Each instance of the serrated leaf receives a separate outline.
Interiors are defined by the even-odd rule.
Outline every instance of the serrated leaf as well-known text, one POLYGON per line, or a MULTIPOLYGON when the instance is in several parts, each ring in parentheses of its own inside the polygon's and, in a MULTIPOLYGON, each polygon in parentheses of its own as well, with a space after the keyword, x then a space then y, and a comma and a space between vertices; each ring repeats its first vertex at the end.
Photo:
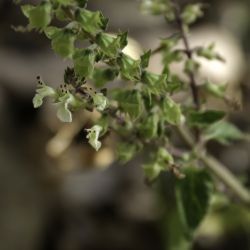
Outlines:
POLYGON ((96 42, 99 46, 104 54, 110 57, 116 57, 119 52, 127 45, 127 33, 121 33, 116 36, 106 33, 99 33, 96 38, 96 42))
POLYGON ((177 206, 180 218, 183 225, 188 235, 191 235, 194 231, 199 225, 206 214, 208 209, 213 188, 211 178, 209 174, 203 169, 199 169, 191 167, 189 167, 183 170, 186 177, 181 180, 177 180, 176 187, 176 198, 177 206))
POLYGON ((136 81, 140 80, 141 75, 140 60, 135 60, 130 57, 130 56, 123 54, 117 59, 117 60, 119 67, 120 65, 121 76, 127 80, 136 81))
POLYGON ((225 121, 221 121, 216 123, 215 123, 207 128, 204 133, 204 139, 207 140, 215 140, 223 144, 227 144, 234 140, 239 140, 244 139, 245 136, 244 135, 237 127, 232 124, 225 121))
POLYGON ((39 84, 36 91, 36 95, 34 96, 33 101, 34 108, 36 108, 40 107, 43 103, 43 99, 46 97, 54 97, 56 95, 56 91, 51 87, 50 87, 43 83, 44 84, 39 84))
POLYGON ((78 21, 81 25, 84 31, 85 31, 93 35, 95 35, 104 30, 105 30, 108 22, 108 19, 103 16, 101 12, 98 11, 94 12, 81 8, 82 9, 78 9, 76 13, 76 21, 78 21))
POLYGON ((145 71, 142 75, 141 80, 146 86, 147 90, 153 94, 163 94, 167 89, 167 75, 165 74, 161 74, 161 75, 145 71))
POLYGON ((203 126, 210 125, 220 120, 225 117, 225 112, 221 111, 213 110, 208 110, 204 111, 193 111, 188 114, 188 122, 193 126, 203 126))
POLYGON ((99 140, 99 137, 102 130, 102 127, 99 125, 95 125, 91 128, 86 130, 88 133, 86 137, 87 138, 90 145, 97 151, 99 150, 102 144, 99 140))
POLYGON ((164 119, 166 119, 166 121, 173 125, 179 125, 181 122, 182 114, 181 110, 180 105, 176 103, 169 97, 165 97, 163 100, 162 104, 162 108, 164 119))
POLYGON ((94 51, 89 49, 76 49, 73 56, 74 67, 75 71, 78 76, 88 78, 92 76, 94 69, 94 67, 96 55, 94 51))
POLYGON ((51 23, 52 15, 52 6, 50 2, 45 2, 41 4, 36 6, 28 5, 23 5, 21 8, 23 13, 29 20, 29 24, 31 28, 42 29, 49 25, 50 21, 51 23))

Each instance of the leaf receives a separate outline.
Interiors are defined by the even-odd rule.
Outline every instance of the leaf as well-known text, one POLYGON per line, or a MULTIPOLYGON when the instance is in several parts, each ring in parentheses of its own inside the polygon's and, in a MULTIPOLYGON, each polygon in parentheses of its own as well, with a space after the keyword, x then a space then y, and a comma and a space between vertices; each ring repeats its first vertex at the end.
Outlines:
POLYGON ((149 50, 143 54, 140 58, 141 62, 141 67, 143 68, 147 68, 149 64, 150 56, 151 58, 151 50, 149 50))
POLYGON ((93 101, 95 106, 98 111, 104 111, 108 106, 108 101, 107 97, 102 94, 104 93, 96 93, 98 94, 94 94, 93 97, 93 101))
POLYGON ((188 122, 193 126, 203 126, 210 125, 220 120, 225 117, 225 112, 221 111, 212 110, 209 110, 205 111, 193 111, 188 114, 188 122))
POLYGON ((100 32, 106 29, 108 23, 108 19, 103 16, 102 13, 98 11, 94 12, 81 8, 76 11, 76 21, 80 23, 83 30, 90 34, 95 36, 96 35, 100 32))
POLYGON ((176 103, 169 97, 165 97, 163 100, 162 104, 163 118, 167 120, 166 121, 173 125, 177 125, 181 123, 182 114, 181 110, 180 105, 176 103))
POLYGON ((142 75, 141 80, 146 86, 147 90, 153 94, 159 95, 160 94, 164 94, 164 93, 167 89, 167 76, 166 74, 162 74, 160 75, 145 71, 142 75))
POLYGON ((200 47, 196 49, 196 52, 198 56, 205 58, 209 60, 217 59, 218 60, 224 62, 225 60, 221 55, 214 51, 215 44, 213 43, 211 44, 207 47, 200 47))
POLYGON ((158 114, 154 113, 153 114, 147 117, 146 118, 140 125, 139 130, 140 135, 144 138, 150 140, 157 137, 158 133, 158 127, 159 121, 160 119, 158 114))
POLYGON ((215 123, 207 128, 204 133, 204 139, 207 140, 215 140, 223 144, 228 144, 231 142, 229 141, 238 140, 244 139, 245 136, 244 135, 237 127, 232 124, 225 121, 221 121, 216 123, 215 123))
POLYGON ((21 8, 23 13, 29 20, 29 25, 32 27, 30 28, 42 29, 49 25, 50 21, 51 23, 52 15, 52 6, 50 2, 43 2, 43 3, 37 6, 27 5, 23 5, 21 8))
POLYGON ((119 52, 127 45, 127 32, 123 33, 121 33, 116 36, 106 33, 99 33, 96 38, 96 42, 99 46, 104 54, 110 57, 116 57, 119 52))
POLYGON ((51 29, 47 30, 47 36, 51 36, 52 40, 52 49, 61 56, 64 57, 71 58, 74 52, 74 48, 75 36, 70 30, 64 29, 54 30, 56 29, 51 29))
POLYGON ((135 81, 139 81, 141 76, 140 60, 135 60, 130 57, 130 56, 124 54, 120 54, 122 55, 117 59, 117 62, 120 67, 121 76, 125 79, 128 80, 135 81))
POLYGON ((107 68, 103 69, 99 68, 95 68, 92 76, 92 80, 94 83, 96 87, 103 87, 106 83, 111 82, 116 78, 119 73, 117 69, 107 68))
POLYGON ((152 162, 147 164, 144 164, 143 166, 144 172, 147 178, 151 181, 152 181, 157 178, 162 171, 164 171, 168 170, 168 167, 174 163, 174 159, 173 158, 165 148, 159 148, 152 162))
POLYGON ((88 129, 85 130, 88 132, 88 133, 86 137, 87 138, 90 145, 97 151, 99 150, 102 144, 98 139, 99 139, 100 134, 102 130, 102 127, 99 125, 94 125, 92 128, 88 129))
POLYGON ((183 170, 184 174, 187 177, 181 180, 177 180, 176 187, 176 197, 177 207, 181 221, 188 235, 192 235, 194 231, 199 225, 205 216, 207 212, 209 205, 213 189, 212 182, 210 175, 203 169, 194 168, 192 167, 188 167, 183 170))
POLYGON ((135 155, 138 151, 138 146, 134 143, 135 144, 127 143, 119 143, 118 145, 117 152, 119 160, 123 163, 125 163, 131 160, 135 155))
POLYGON ((78 76, 87 78, 92 76, 94 69, 94 67, 96 55, 94 51, 89 49, 76 49, 73 56, 74 66, 75 71, 78 76))
POLYGON ((203 12, 202 9, 203 5, 199 3, 195 3, 197 4, 188 4, 184 9, 183 14, 182 12, 181 17, 185 24, 191 24, 195 22, 198 18, 203 16, 203 12))
POLYGON ((127 90, 129 91, 118 92, 114 97, 118 102, 123 111, 129 115, 132 119, 136 119, 141 115, 143 108, 143 103, 141 95, 139 91, 135 90, 127 90))
POLYGON ((46 97, 54 97, 56 95, 56 91, 51 87, 47 86, 46 84, 42 83, 43 84, 39 84, 36 91, 36 95, 34 96, 33 101, 34 108, 36 108, 40 107, 43 103, 43 99, 46 97))
POLYGON ((214 96, 220 98, 224 98, 226 89, 226 84, 222 85, 220 84, 216 84, 209 82, 207 82, 204 86, 207 91, 214 96))

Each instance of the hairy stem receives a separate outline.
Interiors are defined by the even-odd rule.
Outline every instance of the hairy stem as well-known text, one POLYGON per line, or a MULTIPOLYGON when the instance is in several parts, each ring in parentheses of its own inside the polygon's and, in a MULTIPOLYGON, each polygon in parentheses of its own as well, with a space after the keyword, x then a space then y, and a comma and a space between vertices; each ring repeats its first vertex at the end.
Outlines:
MULTIPOLYGON (((238 180, 225 166, 212 156, 207 153, 206 153, 204 149, 199 149, 196 151, 196 155, 200 161, 204 163, 209 170, 226 186, 227 186, 238 199, 245 204, 249 206, 250 204, 250 193, 238 180)), ((193 137, 189 131, 184 127, 183 126, 177 128, 180 134, 183 139, 188 145, 191 149, 196 147, 196 143, 193 137)))

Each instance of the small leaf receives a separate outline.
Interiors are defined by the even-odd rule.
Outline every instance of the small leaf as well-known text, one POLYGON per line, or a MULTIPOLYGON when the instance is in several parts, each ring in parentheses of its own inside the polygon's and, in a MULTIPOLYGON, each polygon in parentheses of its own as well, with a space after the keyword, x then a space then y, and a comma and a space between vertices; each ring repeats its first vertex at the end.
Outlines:
POLYGON ((143 108, 143 103, 141 95, 139 91, 135 90, 129 90, 127 91, 119 92, 114 96, 115 100, 117 100, 120 106, 125 113, 129 114, 129 115, 132 119, 136 119, 141 115, 143 108))
POLYGON ((183 170, 186 177, 181 180, 177 180, 176 187, 176 196, 177 206, 180 218, 183 225, 188 235, 191 235, 193 232, 199 225, 206 214, 209 206, 210 200, 212 193, 213 186, 212 185, 212 181, 210 176, 204 169, 200 169, 191 167, 189 167, 183 170))
POLYGON ((141 79, 142 82, 145 83, 147 90, 153 94, 160 95, 158 94, 163 94, 167 89, 167 76, 166 74, 162 74, 160 75, 146 71, 144 72, 143 73, 141 79))
POLYGON ((158 114, 154 113, 153 114, 146 118, 141 124, 139 128, 139 132, 142 137, 150 140, 157 137, 158 133, 158 127, 159 121, 160 119, 158 114))
POLYGON ((223 144, 227 144, 231 141, 235 140, 239 140, 244 139, 245 136, 244 135, 239 129, 232 124, 225 121, 222 121, 215 123, 206 129, 204 133, 204 139, 207 140, 215 140, 223 144))
POLYGON ((119 143, 118 145, 117 152, 119 160, 123 163, 125 163, 131 160, 135 155, 138 151, 138 148, 136 144, 126 143, 119 143))
POLYGON ((156 162, 150 162, 152 163, 144 164, 143 167, 145 176, 150 180, 148 181, 152 181, 157 178, 162 171, 166 170, 165 166, 156 162))
POLYGON ((53 35, 52 38, 52 49, 57 53, 63 57, 71 58, 74 52, 74 48, 75 36, 70 30, 68 30, 61 29, 57 31, 53 30, 47 30, 47 35, 53 35))
POLYGON ((143 68, 147 68, 149 64, 149 62, 151 55, 151 50, 149 50, 146 52, 140 57, 141 61, 141 67, 143 68))
POLYGON ((96 38, 96 42, 100 47, 103 53, 108 56, 111 57, 116 57, 119 52, 126 46, 127 42, 127 33, 123 33, 119 34, 116 36, 106 33, 99 33, 96 38))
POLYGON ((102 94, 104 93, 96 93, 98 94, 94 94, 93 97, 93 101, 95 106, 98 111, 104 111, 108 106, 108 101, 107 97, 102 94))
POLYGON ((185 24, 191 24, 195 22, 198 18, 203 16, 203 12, 202 9, 203 5, 199 3, 195 4, 188 4, 185 8, 182 14, 181 13, 181 17, 185 24))
POLYGON ((226 89, 226 84, 220 85, 222 84, 216 84, 209 82, 207 82, 204 86, 207 91, 212 95, 219 98, 224 98, 226 89))
POLYGON ((165 97, 162 103, 162 107, 164 119, 168 120, 166 121, 173 125, 177 125, 181 123, 182 114, 181 111, 180 105, 176 103, 169 97, 165 97))
POLYGON ((94 12, 81 8, 82 9, 78 9, 76 13, 76 21, 78 21, 81 25, 84 31, 93 35, 95 35, 100 32, 106 29, 107 23, 108 23, 108 19, 103 16, 101 12, 97 11, 98 12, 94 12))
POLYGON ((43 3, 37 6, 27 5, 23 5, 21 8, 23 13, 29 20, 29 25, 32 27, 30 28, 42 29, 49 25, 50 21, 51 23, 52 13, 52 6, 50 2, 43 2, 43 3))
POLYGON ((120 65, 121 76, 127 80, 135 81, 139 81, 141 76, 140 60, 135 60, 130 57, 130 56, 123 54, 121 54, 121 55, 117 60, 119 67, 120 65))
POLYGON ((209 110, 205 110, 207 111, 193 111, 188 114, 188 120, 190 124, 190 125, 197 126, 204 126, 212 124, 220 120, 225 117, 225 112, 221 111, 209 110))
POLYGON ((103 69, 99 68, 95 68, 92 76, 92 80, 96 87, 103 87, 106 83, 111 82, 117 77, 119 73, 117 69, 107 68, 103 69))
POLYGON ((102 130, 102 127, 99 125, 94 125, 92 128, 88 129, 85 130, 88 132, 88 133, 86 137, 87 138, 90 145, 97 151, 99 150, 102 144, 98 139, 99 139, 100 134, 102 130))
POLYGON ((94 51, 89 49, 76 49, 73 56, 74 66, 75 71, 78 76, 87 78, 92 76, 94 70, 94 66, 96 55, 94 51))

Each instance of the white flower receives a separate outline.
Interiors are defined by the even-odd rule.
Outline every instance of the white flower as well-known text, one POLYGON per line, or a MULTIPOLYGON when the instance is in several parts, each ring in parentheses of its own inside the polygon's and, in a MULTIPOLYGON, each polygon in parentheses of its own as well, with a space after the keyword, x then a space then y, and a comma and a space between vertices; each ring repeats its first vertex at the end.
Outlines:
POLYGON ((95 105, 97 110, 100 111, 106 110, 104 109, 107 108, 108 104, 108 99, 102 94, 104 93, 98 93, 94 95, 93 94, 93 99, 94 105, 95 105))
POLYGON ((102 127, 98 125, 96 125, 89 129, 87 129, 85 130, 89 133, 88 134, 86 137, 87 138, 90 145, 97 151, 100 149, 101 145, 102 145, 100 141, 98 141, 100 134, 101 130, 102 132, 102 127))
POLYGON ((36 95, 34 96, 33 101, 34 108, 36 108, 40 107, 43 103, 43 99, 46 97, 51 97, 55 96, 56 92, 53 88, 46 85, 47 84, 41 83, 43 84, 38 85, 38 87, 36 91, 36 95))

